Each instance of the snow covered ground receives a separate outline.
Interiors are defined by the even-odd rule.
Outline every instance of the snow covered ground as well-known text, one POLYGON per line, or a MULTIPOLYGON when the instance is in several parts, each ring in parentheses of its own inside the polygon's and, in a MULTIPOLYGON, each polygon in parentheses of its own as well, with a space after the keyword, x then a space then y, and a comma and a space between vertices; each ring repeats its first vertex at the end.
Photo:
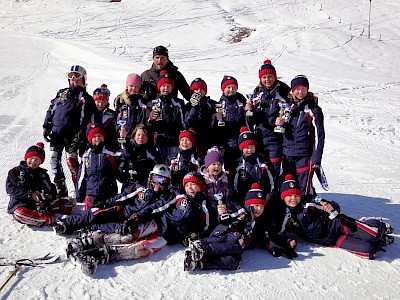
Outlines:
MULTIPOLYGON (((258 84, 258 68, 267 57, 271 59, 281 79, 288 83, 296 74, 304 74, 310 79, 310 90, 317 93, 325 115, 326 143, 323 164, 332 188, 328 193, 318 189, 324 197, 337 201, 345 212, 355 217, 368 216, 384 216, 400 233, 400 161, 400 57, 400 2, 396 0, 372 0, 371 36, 368 40, 368 17, 370 1, 364 0, 263 0, 201 0, 171 1, 151 0, 123 0, 119 3, 89 0, 0 0, 0 79, 0 177, 4 182, 9 169, 18 164, 29 146, 43 140, 41 126, 50 101, 59 89, 67 86, 66 71, 72 64, 80 64, 88 70, 89 92, 106 82, 114 98, 123 90, 127 73, 140 73, 151 66, 152 48, 160 44, 169 47, 170 58, 180 69, 189 83, 198 75, 207 81, 210 95, 217 100, 220 95, 220 82, 224 74, 233 75, 239 80, 239 92, 247 94, 258 84), (250 32, 249 36, 236 43, 231 42, 241 32, 250 32)), ((147 259, 118 263, 100 267, 93 278, 86 277, 63 256, 59 263, 40 268, 26 268, 0 292, 2 299, 306 299, 400 299, 400 241, 397 237, 394 243, 374 261, 364 260, 340 250, 305 244, 298 246, 299 257, 292 261, 282 258, 274 258, 260 249, 245 253, 241 270, 234 272, 197 272, 190 274, 183 271, 184 248, 180 246, 169 246, 147 259)), ((63 255, 66 238, 55 235, 50 228, 33 229, 15 222, 6 212, 8 198, 3 187, 0 191, 0 257, 31 257, 49 252, 63 255)), ((5 280, 12 267, 0 267, 0 285, 5 280)), ((49 168, 49 158, 43 166, 49 168)))

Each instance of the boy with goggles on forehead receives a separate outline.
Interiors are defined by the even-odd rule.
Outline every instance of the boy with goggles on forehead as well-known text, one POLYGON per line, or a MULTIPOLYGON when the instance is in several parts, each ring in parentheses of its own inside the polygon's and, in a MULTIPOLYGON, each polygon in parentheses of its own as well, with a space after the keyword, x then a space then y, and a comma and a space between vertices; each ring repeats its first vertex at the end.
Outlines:
MULTIPOLYGON (((183 180, 186 194, 177 195, 171 199, 161 199, 149 207, 131 215, 117 233, 105 233, 108 231, 95 231, 81 235, 80 239, 75 239, 68 244, 67 255, 79 265, 84 274, 89 275, 94 273, 98 263, 105 264, 121 260, 135 259, 147 256, 168 244, 182 243, 187 245, 189 237, 197 236, 209 228, 210 217, 208 209, 208 201, 204 193, 205 189, 205 183, 201 174, 194 172, 189 172, 183 180)), ((165 183, 165 176, 158 174, 150 174, 151 184, 155 187, 165 183)), ((216 214, 213 218, 217 219, 216 214)))
POLYGON ((67 79, 70 87, 59 90, 55 98, 51 102, 46 114, 43 125, 43 135, 45 140, 50 143, 50 162, 52 173, 57 190, 57 195, 61 197, 69 195, 65 183, 65 175, 63 171, 61 160, 63 150, 66 149, 67 153, 66 157, 68 167, 71 173, 72 182, 76 184, 77 175, 79 164, 76 151, 71 145, 76 135, 82 130, 85 132, 90 116, 95 110, 93 99, 86 91, 87 81, 86 70, 80 66, 74 64, 67 73, 67 79))
POLYGON ((158 201, 168 202, 175 198, 177 194, 170 184, 171 173, 167 165, 162 164, 157 164, 149 174, 147 187, 133 184, 129 186, 121 193, 113 197, 106 199, 99 197, 93 199, 97 207, 93 207, 80 215, 72 215, 58 222, 54 229, 59 234, 69 234, 75 231, 92 225, 91 230, 101 230, 107 232, 114 232, 120 228, 123 222, 127 220, 134 214, 146 209, 152 204, 158 201))

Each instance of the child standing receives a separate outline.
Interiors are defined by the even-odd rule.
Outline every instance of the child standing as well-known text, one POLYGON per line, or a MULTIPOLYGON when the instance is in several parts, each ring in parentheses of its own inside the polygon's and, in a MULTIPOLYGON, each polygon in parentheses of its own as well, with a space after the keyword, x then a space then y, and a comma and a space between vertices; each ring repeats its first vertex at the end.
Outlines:
POLYGON ((68 193, 65 182, 65 176, 62 167, 61 161, 63 149, 67 149, 67 164, 70 170, 72 177, 72 181, 75 185, 79 166, 76 149, 70 145, 81 130, 85 130, 91 116, 95 110, 93 99, 86 91, 87 81, 86 71, 82 66, 74 65, 70 69, 67 75, 69 87, 58 91, 56 98, 52 100, 46 115, 43 126, 43 135, 45 140, 50 143, 51 155, 50 162, 58 196, 67 196, 68 193))
POLYGON ((213 133, 212 126, 212 120, 215 114, 215 101, 211 100, 209 96, 206 96, 207 92, 207 84, 202 78, 195 78, 190 85, 191 97, 187 105, 185 120, 187 128, 193 128, 197 134, 197 150, 203 157, 206 153, 206 150, 215 145, 216 145, 216 138, 213 133))
POLYGON ((117 174, 116 162, 114 157, 114 153, 105 148, 105 140, 107 136, 105 131, 100 124, 89 124, 87 131, 87 138, 90 145, 89 149, 83 154, 81 166, 79 170, 77 185, 77 199, 81 201, 85 201, 85 209, 89 209, 96 206, 98 201, 101 199, 107 199, 117 194, 118 190, 116 178, 117 174))
POLYGON ((172 176, 172 185, 179 191, 183 191, 182 180, 186 174, 192 171, 200 171, 200 168, 203 164, 203 160, 198 154, 196 150, 196 138, 195 133, 190 127, 190 129, 182 131, 179 136, 179 151, 175 157, 171 161, 170 167, 172 176))
POLYGON ((162 156, 164 162, 170 162, 171 160, 179 150, 178 145, 178 139, 180 132, 185 128, 183 106, 183 100, 177 98, 173 98, 171 93, 174 86, 174 82, 171 76, 164 70, 161 71, 159 80, 157 84, 157 87, 161 95, 156 99, 152 101, 152 108, 148 122, 154 132, 156 132, 156 145, 162 156))
POLYGON ((260 81, 258 86, 256 87, 252 96, 252 102, 246 104, 246 110, 251 110, 253 113, 251 123, 255 124, 255 128, 258 140, 262 146, 260 152, 271 164, 276 183, 277 185, 281 167, 282 155, 283 131, 277 132, 275 122, 281 111, 287 105, 290 89, 285 83, 277 79, 277 74, 275 69, 270 60, 266 60, 259 70, 258 75, 260 81))
POLYGON ((203 174, 206 184, 206 189, 208 198, 211 202, 214 208, 223 209, 228 210, 232 202, 232 187, 229 183, 227 175, 223 170, 223 165, 224 163, 222 153, 215 146, 214 148, 209 149, 205 158, 205 173, 203 174), (220 200, 223 203, 219 203, 220 200), (219 207, 221 204, 222 208, 219 207), (221 198, 221 200, 217 199, 221 198))
POLYGON ((286 205, 286 215, 282 225, 282 233, 292 234, 305 240, 306 241, 326 246, 341 248, 365 258, 374 259, 377 253, 381 251, 381 247, 393 242, 393 237, 387 236, 394 230, 389 224, 375 218, 369 219, 364 222, 359 221, 340 213, 340 208, 337 202, 322 200, 318 203, 308 203, 305 205, 301 203, 301 197, 302 193, 299 185, 292 175, 288 174, 285 178, 280 190, 282 199, 286 205))
POLYGON ((215 134, 218 138, 218 142, 217 146, 221 146, 224 150, 225 169, 232 183, 233 180, 235 166, 235 162, 240 156, 240 152, 238 149, 238 137, 240 128, 245 125, 244 104, 245 106, 246 101, 245 97, 241 94, 237 92, 238 88, 238 82, 233 76, 224 76, 221 82, 221 89, 223 93, 218 104, 216 104, 217 110, 212 124, 215 131, 215 134))
POLYGON ((149 115, 149 111, 146 104, 146 101, 141 93, 141 86, 142 82, 140 76, 134 73, 132 73, 127 76, 126 81, 126 87, 122 94, 119 95, 114 101, 114 105, 117 111, 117 131, 119 132, 119 136, 123 139, 127 137, 130 139, 133 131, 138 124, 147 124, 147 119, 149 115))
POLYGON ((45 161, 45 153, 43 143, 40 142, 28 148, 25 154, 24 159, 20 164, 9 171, 6 181, 6 191, 10 198, 7 212, 13 215, 14 219, 22 223, 35 226, 52 225, 55 221, 55 212, 59 212, 65 214, 70 214, 72 209, 73 204, 70 200, 65 198, 61 199, 56 197, 56 189, 54 184, 52 183, 46 170, 39 166, 45 161))
POLYGON ((325 138, 324 121, 322 110, 318 105, 318 99, 313 93, 309 92, 309 80, 303 75, 298 75, 292 79, 291 84, 292 95, 289 97, 290 103, 286 111, 284 118, 277 118, 276 124, 284 126, 285 130, 283 144, 283 151, 284 157, 282 165, 284 174, 295 174, 298 180, 302 193, 310 198, 315 196, 315 192, 312 184, 313 170, 321 164, 325 138))
POLYGON ((245 127, 241 127, 240 134, 238 141, 240 151, 242 152, 242 156, 239 161, 239 165, 236 170, 234 184, 235 200, 239 203, 243 205, 245 196, 247 192, 250 188, 252 183, 256 182, 260 185, 267 196, 268 201, 271 199, 275 191, 274 187, 274 178, 269 169, 267 164, 260 161, 260 160, 256 153, 257 143, 255 135, 245 127))

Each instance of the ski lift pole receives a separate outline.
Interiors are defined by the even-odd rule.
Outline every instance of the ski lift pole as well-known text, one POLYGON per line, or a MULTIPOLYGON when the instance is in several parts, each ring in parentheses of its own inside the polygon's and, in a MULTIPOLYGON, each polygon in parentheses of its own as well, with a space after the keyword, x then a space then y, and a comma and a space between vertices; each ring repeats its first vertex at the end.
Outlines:
POLYGON ((372 0, 368 1, 370 2, 369 11, 369 16, 368 31, 368 39, 370 39, 370 34, 371 18, 371 14, 372 4, 372 0))

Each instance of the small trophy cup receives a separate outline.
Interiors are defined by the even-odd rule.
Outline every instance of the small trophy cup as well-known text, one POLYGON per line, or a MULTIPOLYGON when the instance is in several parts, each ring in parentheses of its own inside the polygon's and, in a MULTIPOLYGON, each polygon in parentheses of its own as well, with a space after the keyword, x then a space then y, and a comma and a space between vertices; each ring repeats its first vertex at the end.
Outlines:
MULTIPOLYGON (((286 106, 286 103, 282 102, 280 106, 279 117, 282 118, 284 114, 286 106)), ((285 132, 285 128, 281 125, 277 125, 274 129, 274 132, 279 133, 283 133, 285 132)))
MULTIPOLYGON (((118 137, 118 143, 123 144, 127 143, 126 142, 126 141, 125 137, 120 137, 122 136, 118 137)), ((126 122, 126 120, 119 120, 118 123, 121 127, 121 128, 125 128, 126 122)))
POLYGON ((218 194, 214 194, 213 196, 216 201, 217 201, 218 205, 223 205, 223 200, 222 200, 224 196, 223 193, 216 193, 218 194))
MULTIPOLYGON (((253 95, 251 94, 246 94, 247 99, 246 103, 250 103, 253 104, 252 97, 253 99, 253 95)), ((246 114, 245 112, 246 117, 251 117, 253 116, 253 112, 249 110, 246 110, 246 114)))
MULTIPOLYGON (((216 107, 216 112, 219 113, 219 112, 222 113, 222 117, 224 118, 226 115, 226 109, 223 108, 221 104, 217 104, 216 107)), ((223 119, 220 120, 218 120, 218 126, 225 126, 225 123, 223 119)))
POLYGON ((154 99, 156 100, 152 100, 153 106, 153 111, 158 112, 158 116, 156 120, 157 121, 159 121, 163 119, 162 117, 161 100, 162 99, 154 99))

